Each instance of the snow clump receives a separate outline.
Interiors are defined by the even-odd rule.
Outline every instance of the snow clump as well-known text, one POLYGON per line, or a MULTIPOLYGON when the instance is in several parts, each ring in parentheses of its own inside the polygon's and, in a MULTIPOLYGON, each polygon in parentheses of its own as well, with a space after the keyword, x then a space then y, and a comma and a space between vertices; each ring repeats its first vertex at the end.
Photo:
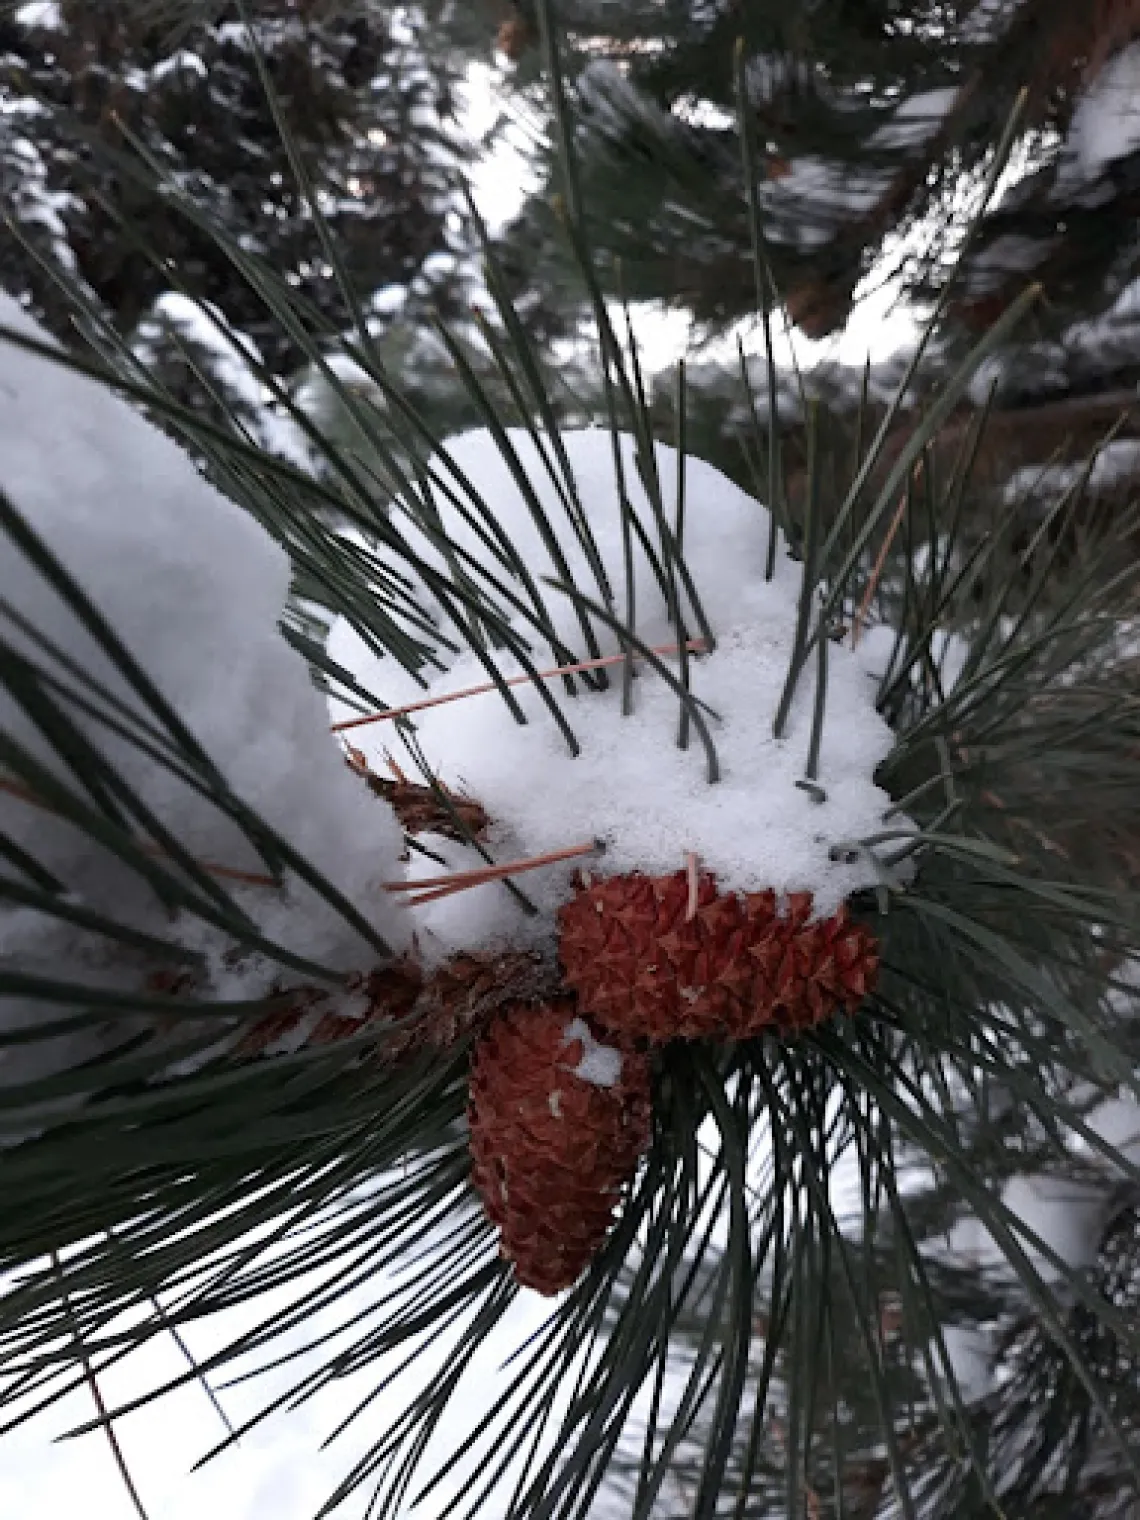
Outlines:
MULTIPOLYGON (((329 730, 327 710, 304 662, 278 634, 290 576, 287 556, 259 524, 205 481, 180 447, 95 380, 8 343, 0 357, 0 487, 105 619, 235 794, 327 878, 395 950, 408 943, 407 916, 380 887, 401 872, 402 833, 392 810, 351 774, 329 730)), ((211 992, 218 997, 256 997, 299 975, 258 956, 234 962, 226 934, 184 912, 174 919, 138 875, 83 832, 26 799, 0 793, 0 829, 88 907, 128 925, 203 951, 212 967, 211 992)), ((183 750, 59 595, 5 533, 0 535, 0 594, 5 605, 4 637, 23 655, 74 686, 63 661, 74 662, 146 723, 152 744, 174 756, 183 750), (39 630, 40 643, 21 630, 17 618, 39 630)), ((231 817, 140 748, 61 697, 72 723, 198 863, 263 875, 267 869, 231 817)), ((284 890, 217 877, 263 936, 332 970, 371 969, 378 952, 329 904, 287 871, 284 890)), ((0 904, 0 949, 11 966, 57 978, 138 988, 141 974, 118 943, 79 931, 49 915, 0 904)), ((81 800, 91 767, 68 768, 8 690, 0 693, 2 728, 81 800)), ((2 299, 0 323, 50 343, 15 302, 2 299)), ((21 1021, 21 1010, 8 1008, 2 1027, 21 1021)))
MULTIPOLYGON (((519 724, 494 690, 413 713, 417 741, 442 783, 482 803, 494 824, 487 842, 496 860, 527 859, 595 840, 603 849, 596 857, 541 868, 516 878, 546 925, 569 894, 574 868, 670 874, 693 852, 725 891, 811 892, 817 913, 831 914, 850 893, 876 883, 873 863, 843 846, 880 831, 891 799, 875 782, 875 770, 893 746, 892 732, 875 708, 875 687, 863 660, 841 642, 828 643, 826 709, 817 775, 804 786, 813 717, 817 663, 813 654, 800 676, 784 734, 776 740, 772 727, 792 655, 803 569, 778 538, 773 579, 766 579, 769 513, 710 465, 689 457, 685 462, 684 559, 717 640, 715 652, 693 658, 690 678, 717 751, 720 779, 710 785, 707 757, 694 725, 686 748, 678 747, 680 697, 651 662, 638 658, 631 716, 622 715, 621 667, 610 667, 608 690, 567 693, 559 679, 545 681, 546 694, 558 703, 581 749, 574 755, 532 681, 512 687, 527 722, 519 724)), ((592 428, 562 435, 593 551, 591 555, 528 433, 507 434, 558 545, 556 556, 490 433, 479 431, 453 439, 431 465, 432 476, 453 486, 461 472, 491 507, 499 527, 495 537, 538 588, 556 635, 553 640, 516 608, 509 620, 540 670, 588 655, 575 603, 546 581, 567 579, 597 604, 612 590, 612 616, 625 623, 630 608, 612 435, 592 428)), ((651 649, 676 643, 665 594, 644 547, 633 535, 633 614, 637 638, 651 649)), ((482 888, 466 945, 533 940, 535 928, 502 887, 482 888)), ((463 517, 441 488, 434 496, 449 540, 527 601, 522 581, 488 546, 478 520, 463 517)), ((385 661, 363 658, 360 642, 335 629, 336 657, 385 702, 399 704, 407 681, 397 679, 395 697, 383 687, 385 661)), ((629 436, 620 436, 620 456, 627 496, 652 543, 661 540, 629 436)), ((465 946, 463 895, 415 910, 429 935, 440 927, 451 950, 465 946)), ((419 695, 435 698, 487 682, 487 670, 474 653, 463 653, 419 695)), ((376 770, 384 770, 395 732, 384 723, 358 729, 350 736, 376 770)), ((395 520, 421 559, 447 574, 447 560, 410 513, 395 520)), ((654 452, 667 518, 675 520, 676 451, 658 444, 654 452)), ((603 656, 619 652, 619 638, 601 617, 589 618, 603 656)), ((452 845, 446 869, 483 864, 475 852, 452 845)), ((495 662, 508 680, 524 671, 514 656, 496 649, 495 662)), ((699 624, 682 590, 691 637, 699 624)), ((459 641, 454 626, 438 607, 443 631, 459 641)), ((677 656, 660 656, 676 676, 677 656)), ((414 874, 430 875, 418 858, 414 874)))

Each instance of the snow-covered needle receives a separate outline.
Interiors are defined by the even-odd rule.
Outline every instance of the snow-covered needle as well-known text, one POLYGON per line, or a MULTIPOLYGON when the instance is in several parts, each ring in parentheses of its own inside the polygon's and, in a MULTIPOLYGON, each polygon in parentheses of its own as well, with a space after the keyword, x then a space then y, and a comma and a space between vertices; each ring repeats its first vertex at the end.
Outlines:
MULTIPOLYGON (((281 885, 270 876, 199 859, 196 864, 204 871, 219 878, 232 880, 245 884, 274 888, 281 885)), ((0 792, 10 795, 30 805, 49 812, 53 811, 47 803, 30 790, 4 777, 0 777, 0 792)), ((150 841, 131 840, 142 852, 156 859, 168 859, 165 851, 150 841)))

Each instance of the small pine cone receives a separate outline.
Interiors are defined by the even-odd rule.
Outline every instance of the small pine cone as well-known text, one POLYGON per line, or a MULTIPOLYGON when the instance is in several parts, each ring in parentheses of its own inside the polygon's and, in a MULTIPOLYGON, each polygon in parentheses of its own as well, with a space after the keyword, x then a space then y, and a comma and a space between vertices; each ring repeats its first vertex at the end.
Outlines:
POLYGON ((335 1043, 352 1038, 375 1026, 378 1034, 383 1025, 408 1018, 415 1010, 423 985, 422 972, 411 962, 396 962, 366 976, 337 996, 326 988, 300 987, 281 994, 281 1010, 256 1021, 245 1033, 233 1052, 234 1058, 243 1059, 335 1043), (352 1012, 343 1011, 348 1001, 357 1005, 352 1012))
POLYGON ((547 992, 550 976, 540 960, 533 955, 515 952, 491 956, 461 954, 426 976, 413 962, 399 962, 359 978, 338 996, 310 986, 285 994, 281 1011, 258 1021, 245 1035, 234 1053, 240 1058, 330 1044, 371 1031, 384 1038, 380 1053, 388 1061, 412 1055, 426 1048, 444 1051, 506 1004, 547 992), (384 1036, 384 1026, 398 1022, 403 1026, 384 1036), (346 1003, 356 1005, 351 1012, 344 1011, 346 1003))
POLYGON ((469 1117, 474 1185, 490 1219, 500 1231, 502 1254, 512 1262, 518 1283, 549 1296, 573 1285, 609 1235, 615 1206, 650 1140, 650 1082, 646 1056, 597 1044, 571 998, 542 1004, 516 1006, 496 1017, 477 1045, 471 1071, 469 1117))
POLYGON ((552 991, 553 971, 539 956, 521 952, 506 952, 494 955, 461 953, 437 968, 424 981, 414 1008, 414 1018, 408 1029, 385 1046, 386 1051, 412 1052, 426 1047, 441 1051, 454 1045, 469 1031, 480 1028, 506 1006, 548 995, 552 991))
POLYGON ((392 805, 405 832, 412 835, 433 832, 462 843, 481 838, 489 826, 488 814, 478 802, 458 794, 448 792, 449 808, 431 787, 411 782, 391 780, 371 774, 367 779, 369 787, 392 805))
POLYGON ((583 1010, 611 1032, 658 1042, 676 1038, 745 1039, 771 1028, 797 1029, 817 1024, 844 1007, 852 1010, 871 987, 879 964, 874 939, 842 910, 831 919, 811 921, 811 894, 791 894, 780 912, 775 893, 720 894, 711 874, 701 873, 693 906, 687 873, 653 877, 638 873, 591 880, 559 911, 560 952, 566 983, 578 996, 583 1010))
POLYGON ((481 838, 491 822, 485 810, 477 801, 446 789, 446 800, 441 794, 443 787, 437 790, 427 785, 410 781, 402 774, 389 778, 371 771, 364 754, 350 744, 346 746, 346 763, 367 785, 372 792, 391 804, 406 834, 436 833, 463 843, 481 838))

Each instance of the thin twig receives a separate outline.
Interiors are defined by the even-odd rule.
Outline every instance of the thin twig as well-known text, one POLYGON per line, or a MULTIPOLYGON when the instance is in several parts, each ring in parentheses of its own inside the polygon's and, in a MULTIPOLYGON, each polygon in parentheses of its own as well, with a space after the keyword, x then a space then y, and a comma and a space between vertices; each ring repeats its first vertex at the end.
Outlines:
POLYGON ((882 575, 886 559, 904 516, 908 499, 908 492, 904 489, 900 496, 899 503, 874 565, 870 579, 863 598, 852 625, 851 634, 851 648, 857 647, 863 626, 869 612, 870 606, 882 575))
POLYGON ((385 890, 395 893, 419 891, 424 888, 430 889, 408 900, 413 905, 429 902, 456 892, 548 865, 598 852, 601 847, 597 841, 592 841, 525 859, 432 878, 420 878, 412 881, 385 883, 385 890))
POLYGON ((343 741, 345 756, 350 768, 357 774, 365 778, 371 777, 372 773, 366 758, 362 752, 347 741, 343 741))
POLYGON ((52 1250, 52 1262, 61 1283, 61 1296, 65 1314, 70 1324, 76 1347, 98 1414, 120 1474, 140 1520, 150 1520, 124 1457, 92 1365, 83 1343, 67 1292, 63 1287, 64 1275, 58 1252, 52 1250))
POLYGON ((692 922, 695 918, 698 910, 699 898, 699 856, 693 852, 686 852, 685 856, 688 888, 688 895, 685 919, 686 923, 692 922))
MULTIPOLYGON (((271 877, 211 862, 197 861, 198 866, 211 875, 248 884, 276 889, 280 884, 271 877)), ((0 791, 56 816, 61 816, 42 799, 30 790, 6 778, 0 777, 0 791)), ((158 846, 149 841, 132 839, 131 843, 153 859, 167 859, 166 853, 158 846)))
MULTIPOLYGON (((368 724, 395 719, 419 711, 469 697, 489 693, 500 689, 496 683, 488 682, 459 690, 421 699, 405 705, 386 709, 377 713, 342 721, 332 726, 331 731, 337 733, 368 724)), ((539 679, 551 679, 624 663, 627 657, 626 653, 574 663, 538 672, 539 679)), ((525 685, 533 680, 529 673, 505 679, 502 684, 509 686, 525 685)), ((685 647, 689 652, 700 653, 705 651, 707 646, 703 639, 689 640, 685 647)), ((651 652, 660 656, 680 652, 680 646, 671 644, 653 648, 651 652)))

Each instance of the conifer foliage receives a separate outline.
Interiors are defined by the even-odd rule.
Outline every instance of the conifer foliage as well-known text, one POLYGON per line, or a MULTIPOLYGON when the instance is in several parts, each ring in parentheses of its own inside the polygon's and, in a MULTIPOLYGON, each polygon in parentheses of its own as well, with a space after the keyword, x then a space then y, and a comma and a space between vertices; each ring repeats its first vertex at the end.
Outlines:
MULTIPOLYGON (((5 8, 0 21, 0 84, 9 103, 0 133, 0 194, 21 240, 5 238, 0 286, 31 303, 55 334, 68 339, 74 316, 57 278, 62 271, 78 281, 97 311, 158 355, 190 394, 196 388, 184 371, 203 360, 201 332, 212 333, 207 320, 187 332, 188 308, 171 309, 172 280, 153 256, 189 278, 214 315, 279 376, 298 366, 302 356, 286 331, 272 322, 210 233, 186 218, 154 216, 148 183, 159 173, 198 203, 251 256, 265 260, 326 320, 343 326, 350 317, 289 162, 244 24, 226 7, 207 7, 179 22, 166 8, 64 1, 5 8)), ((251 13, 265 71, 291 121, 298 146, 319 169, 322 212, 363 300, 382 287, 407 286, 432 255, 449 255, 450 174, 459 153, 452 119, 455 75, 447 58, 426 56, 415 33, 392 12, 304 0, 256 6, 251 13)), ((205 368, 216 375, 219 367, 207 344, 205 368)), ((239 353, 228 365, 231 377, 245 368, 239 353)))
MULTIPOLYGON (((561 9, 581 115, 583 182, 602 274, 617 289, 616 258, 627 293, 682 305, 715 327, 749 312, 752 301, 749 235, 738 194, 741 155, 733 49, 742 37, 749 61, 745 86, 747 116, 757 144, 757 188, 769 253, 793 319, 809 337, 825 337, 845 324, 855 288, 884 247, 911 281, 936 292, 945 279, 952 205, 999 135, 1020 88, 1027 89, 1022 147, 1032 171, 986 221, 969 259, 960 315, 982 331, 1031 277, 1044 279, 1059 316, 1103 310, 1135 268, 1135 247, 1126 227, 1133 201, 1136 145, 1128 123, 1140 14, 1131 0, 1107 0, 1075 7, 1058 0, 914 0, 854 3, 849 0, 608 6, 570 0, 561 9), (916 230, 916 245, 899 253, 898 234, 916 230)), ((542 195, 524 212, 520 239, 551 226, 542 195)))
MULTIPOLYGON (((0 459, 3 910, 0 1266, 0 1398, 17 1422, 155 1337, 273 1293, 263 1324, 211 1360, 278 1356, 282 1337, 364 1281, 378 1283, 374 1305, 310 1347, 298 1394, 361 1372, 409 1392, 331 1497, 395 1516, 467 1462, 449 1514, 580 1520, 621 1480, 628 1515, 659 1515, 679 1476, 692 1515, 1031 1513, 1093 1476, 1123 1515, 1139 1490, 1132 1407, 1113 1384, 1135 1357, 1131 1209, 1095 1211, 1137 1174, 1135 984, 1140 924, 1128 862, 1140 825, 1131 627, 1138 570, 1120 562, 1121 523, 1097 518, 1057 587, 1064 522, 1088 480, 1076 479, 1029 546, 961 519, 980 428, 943 464, 934 442, 979 371, 1041 298, 1020 292, 894 448, 913 361, 875 427, 862 409, 853 447, 829 452, 818 408, 805 408, 802 475, 781 469, 777 408, 749 410, 749 451, 768 466, 763 505, 688 452, 683 367, 668 442, 656 438, 636 345, 614 326, 599 277, 557 14, 544 0, 532 19, 556 128, 561 229, 596 326, 604 429, 564 429, 489 246, 485 344, 513 409, 505 417, 443 323, 439 335, 484 426, 476 436, 441 443, 383 363, 270 68, 262 68, 304 204, 351 322, 331 333, 304 290, 146 157, 154 199, 232 258, 260 345, 274 327, 320 371, 372 451, 366 461, 277 394, 320 467, 307 470, 214 420, 130 362, 129 336, 103 326, 91 351, 64 354, 9 311, 2 334, 22 383, 0 399, 11 443, 0 459), (457 1451, 429 1444, 490 1335, 530 1286, 556 1296, 457 1451), (1096 1223, 1082 1255, 1024 1196, 1088 1177, 1096 1223), (291 576, 336 619, 327 645, 278 619, 291 576), (207 464, 213 489, 137 418, 91 427, 128 401, 144 406, 207 464), (1009 1385, 978 1376, 969 1348, 988 1327, 1017 1367, 1009 1385), (47 417, 75 447, 28 466, 30 437, 47 417), (146 479, 137 517, 106 505, 128 473, 146 479), (58 413, 34 401, 58 371, 72 387, 58 413), (342 756, 304 661, 331 691, 342 756), (996 1400, 1024 1417, 988 1440, 996 1400), (385 413, 341 377, 357 367, 385 413), (257 596, 224 596, 248 570, 257 596)), ((770 341, 775 291, 754 195, 734 206, 752 246, 753 301, 770 341)), ((745 78, 767 55, 747 34, 736 56, 745 78)))

